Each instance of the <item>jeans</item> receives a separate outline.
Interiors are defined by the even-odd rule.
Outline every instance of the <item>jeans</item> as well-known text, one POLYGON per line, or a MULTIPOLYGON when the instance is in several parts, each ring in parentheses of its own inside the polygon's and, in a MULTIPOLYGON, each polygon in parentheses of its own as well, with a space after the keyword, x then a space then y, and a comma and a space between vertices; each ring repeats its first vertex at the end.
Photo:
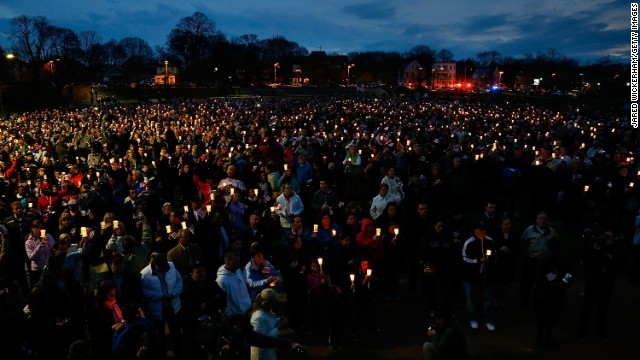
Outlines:
POLYGON ((464 288, 467 311, 469 316, 469 320, 477 321, 475 297, 476 298, 481 291, 482 295, 482 304, 483 314, 482 320, 485 324, 492 322, 491 317, 491 308, 493 300, 493 290, 490 285, 484 284, 475 284, 464 282, 464 288))

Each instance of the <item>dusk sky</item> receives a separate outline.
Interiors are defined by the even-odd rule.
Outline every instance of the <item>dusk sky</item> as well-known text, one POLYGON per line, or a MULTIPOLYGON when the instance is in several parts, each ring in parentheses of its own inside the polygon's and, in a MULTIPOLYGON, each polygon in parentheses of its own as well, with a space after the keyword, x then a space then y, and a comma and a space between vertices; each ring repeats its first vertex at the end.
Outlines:
POLYGON ((282 35, 311 51, 322 49, 330 53, 346 54, 350 52, 376 50, 405 52, 417 45, 427 45, 436 50, 446 48, 453 52, 455 59, 475 58, 476 53, 489 50, 497 50, 503 55, 519 57, 526 53, 544 52, 552 48, 564 55, 586 62, 609 55, 613 61, 629 61, 629 2, 618 0, 494 0, 490 1, 452 0, 438 1, 416 0, 375 1, 361 0, 284 0, 280 1, 232 0, 200 1, 164 0, 0 0, 0 45, 9 49, 9 20, 17 15, 45 16, 52 25, 69 28, 75 31, 96 30, 104 41, 132 36, 143 38, 153 47, 165 44, 167 36, 181 18, 199 11, 210 17, 216 24, 218 29, 230 39, 245 34, 254 33, 261 39, 282 35))

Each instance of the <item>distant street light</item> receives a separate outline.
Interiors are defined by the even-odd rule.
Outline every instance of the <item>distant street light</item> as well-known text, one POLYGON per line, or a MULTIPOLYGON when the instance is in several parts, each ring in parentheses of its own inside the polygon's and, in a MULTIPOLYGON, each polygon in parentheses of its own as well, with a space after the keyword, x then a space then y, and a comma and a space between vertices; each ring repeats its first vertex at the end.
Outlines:
POLYGON ((168 85, 168 67, 169 61, 167 60, 164 61, 165 67, 165 77, 164 81, 165 85, 168 85))
POLYGON ((280 66, 280 64, 278 63, 276 63, 272 66, 274 66, 274 83, 277 83, 277 70, 280 66))
POLYGON ((356 65, 354 64, 350 64, 348 65, 347 66, 347 73, 348 71, 347 80, 347 85, 351 84, 350 83, 350 69, 356 65))
POLYGON ((501 78, 504 72, 502 71, 500 71, 499 74, 498 88, 501 88, 501 78))

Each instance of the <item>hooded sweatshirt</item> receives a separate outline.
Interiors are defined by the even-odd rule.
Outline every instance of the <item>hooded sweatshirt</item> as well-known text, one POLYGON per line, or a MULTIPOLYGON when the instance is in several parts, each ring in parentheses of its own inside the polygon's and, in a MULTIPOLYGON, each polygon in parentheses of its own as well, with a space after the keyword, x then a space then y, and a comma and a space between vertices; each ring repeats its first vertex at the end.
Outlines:
POLYGON ((242 270, 238 269, 234 272, 230 271, 223 264, 217 272, 216 282, 226 294, 227 298, 227 306, 224 311, 224 316, 241 315, 246 315, 251 307, 251 302, 242 270))
POLYGON ((369 224, 373 224, 373 220, 366 218, 362 220, 361 227, 361 232, 357 234, 356 239, 359 255, 366 257, 370 261, 377 264, 381 263, 383 261, 384 257, 382 239, 374 239, 375 231, 369 233, 365 230, 369 224))

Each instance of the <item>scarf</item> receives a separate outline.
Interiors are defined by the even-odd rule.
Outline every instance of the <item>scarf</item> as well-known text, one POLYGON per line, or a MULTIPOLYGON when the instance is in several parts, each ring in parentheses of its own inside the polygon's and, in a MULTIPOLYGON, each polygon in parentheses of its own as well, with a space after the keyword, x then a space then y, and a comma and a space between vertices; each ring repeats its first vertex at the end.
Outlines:
POLYGON ((104 305, 107 309, 111 309, 113 313, 114 322, 116 323, 120 323, 123 319, 122 313, 120 308, 119 307, 116 303, 116 299, 115 298, 111 300, 105 300, 104 305))

